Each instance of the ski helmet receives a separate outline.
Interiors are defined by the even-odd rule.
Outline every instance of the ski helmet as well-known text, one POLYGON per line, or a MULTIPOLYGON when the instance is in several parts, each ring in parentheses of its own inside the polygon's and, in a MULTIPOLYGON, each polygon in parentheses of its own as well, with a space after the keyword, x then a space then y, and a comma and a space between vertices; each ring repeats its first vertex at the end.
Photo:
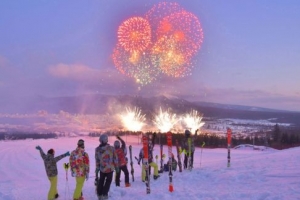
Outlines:
POLYGON ((120 143, 117 139, 114 143, 114 147, 116 148, 120 148, 120 143))
POLYGON ((104 143, 104 144, 108 142, 108 138, 107 134, 102 134, 99 139, 100 143, 104 143))
POLYGON ((185 130, 185 134, 186 136, 190 136, 191 134, 192 133, 188 130, 185 130))

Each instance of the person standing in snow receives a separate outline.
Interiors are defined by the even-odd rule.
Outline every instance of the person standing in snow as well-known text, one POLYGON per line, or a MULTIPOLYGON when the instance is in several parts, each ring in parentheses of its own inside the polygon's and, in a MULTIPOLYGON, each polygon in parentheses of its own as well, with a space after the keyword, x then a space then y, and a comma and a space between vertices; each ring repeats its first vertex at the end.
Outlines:
POLYGON ((85 150, 84 140, 80 139, 77 143, 77 148, 71 152, 70 158, 69 160, 72 177, 76 177, 76 187, 74 191, 73 198, 75 200, 79 200, 83 199, 82 194, 82 190, 85 180, 87 181, 89 177, 90 164, 89 157, 85 150))
POLYGON ((116 153, 118 157, 118 162, 119 160, 118 166, 119 170, 117 171, 116 172, 116 177, 115 182, 116 180, 116 186, 120 186, 120 181, 121 169, 124 173, 125 177, 125 187, 129 187, 131 186, 129 182, 129 174, 127 166, 127 161, 128 163, 126 156, 127 152, 126 145, 124 141, 125 140, 122 140, 120 136, 117 136, 118 141, 117 139, 114 143, 114 146, 116 153), (121 145, 120 143, 121 140, 121 145))
POLYGON ((48 200, 52 200, 58 198, 59 196, 57 189, 57 177, 58 173, 57 166, 57 162, 63 158, 70 155, 69 151, 56 157, 54 157, 55 152, 54 149, 49 149, 46 155, 40 146, 36 146, 36 149, 39 150, 41 156, 44 162, 45 167, 48 178, 50 182, 50 188, 48 194, 48 200))
POLYGON ((96 169, 95 173, 97 178, 100 171, 100 180, 96 179, 97 187, 97 192, 98 200, 104 200, 108 199, 108 193, 110 189, 111 184, 114 170, 116 170, 116 172, 119 172, 118 164, 118 157, 117 155, 114 147, 108 144, 108 137, 106 134, 102 134, 99 138, 100 144, 95 150, 95 159, 96 169))
MULTIPOLYGON (((154 168, 154 174, 153 176, 154 180, 155 180, 161 176, 158 173, 158 167, 156 163, 154 162, 153 161, 153 151, 155 142, 156 134, 157 133, 154 133, 152 138, 153 139, 149 138, 149 142, 150 140, 152 141, 148 143, 148 154, 149 172, 150 175, 150 166, 154 168)), ((142 147, 139 154, 138 164, 140 165, 140 162, 143 160, 144 156, 144 150, 142 147)), ((142 180, 144 183, 146 175, 146 172, 143 166, 142 171, 142 180)))
MULTIPOLYGON (((193 169, 193 161, 195 148, 194 141, 195 140, 194 137, 191 136, 191 132, 189 130, 185 130, 185 137, 182 144, 182 150, 184 153, 184 169, 187 169, 188 165, 188 157, 189 147, 188 140, 191 140, 191 166, 193 169)), ((196 130, 195 136, 197 135, 197 131, 199 130, 196 130)))

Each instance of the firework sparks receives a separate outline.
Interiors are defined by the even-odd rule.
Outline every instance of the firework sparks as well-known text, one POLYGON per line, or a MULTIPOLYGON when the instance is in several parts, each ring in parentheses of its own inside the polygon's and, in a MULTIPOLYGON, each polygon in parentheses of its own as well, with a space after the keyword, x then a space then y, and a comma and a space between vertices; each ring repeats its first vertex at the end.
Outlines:
POLYGON ((155 5, 146 13, 145 18, 141 17, 132 17, 124 21, 118 28, 118 42, 112 56, 116 68, 123 74, 133 78, 136 82, 142 86, 149 84, 158 78, 162 74, 177 78, 191 75, 196 60, 195 57, 203 42, 203 33, 201 25, 198 18, 193 14, 187 11, 178 4, 169 2, 162 2, 155 5))
POLYGON ((194 134, 196 130, 202 127, 205 123, 200 121, 202 120, 202 118, 201 114, 200 116, 199 114, 196 110, 192 110, 191 113, 185 115, 182 120, 183 120, 183 121, 188 129, 190 129, 193 134, 194 134))
POLYGON ((163 133, 170 131, 173 127, 178 121, 178 117, 177 119, 176 114, 171 114, 167 111, 162 111, 161 107, 159 113, 156 117, 155 115, 154 123, 159 130, 163 133))
POLYGON ((181 51, 185 53, 190 57, 195 54, 200 48, 203 41, 203 33, 199 19, 195 15, 191 13, 186 11, 174 13, 166 17, 161 21, 157 31, 157 38, 160 38, 166 36, 174 38, 181 51))
MULTIPOLYGON (((154 40, 156 40, 156 33, 161 21, 161 20, 170 15, 173 13, 176 13, 184 10, 178 3, 168 2, 161 2, 157 4, 156 4, 146 13, 145 18, 150 22, 152 29, 153 34, 152 35, 154 40)), ((165 24, 165 29, 168 29, 168 24, 165 24)))
POLYGON ((151 41, 151 28, 149 22, 145 19, 141 17, 133 17, 128 19, 121 24, 118 29, 118 41, 121 46, 127 51, 142 51, 146 49, 150 43, 151 41))
POLYGON ((152 55, 151 60, 153 64, 159 66, 159 69, 165 74, 169 76, 178 77, 183 77, 189 74, 191 70, 192 65, 191 64, 189 55, 185 53, 173 37, 162 36, 154 45, 152 49, 152 55))
POLYGON ((126 128, 127 130, 134 131, 140 131, 144 125, 145 119, 146 121, 145 115, 143 115, 141 114, 141 110, 135 107, 134 109, 133 109, 126 107, 126 113, 121 115, 120 114, 121 120, 123 124, 126 128))
POLYGON ((121 73, 133 78, 134 78, 136 82, 143 86, 148 84, 155 80, 159 75, 160 71, 155 63, 151 62, 150 58, 151 58, 149 51, 140 52, 136 51, 134 51, 130 52, 125 50, 122 46, 118 45, 113 54, 113 60, 116 67, 121 73))

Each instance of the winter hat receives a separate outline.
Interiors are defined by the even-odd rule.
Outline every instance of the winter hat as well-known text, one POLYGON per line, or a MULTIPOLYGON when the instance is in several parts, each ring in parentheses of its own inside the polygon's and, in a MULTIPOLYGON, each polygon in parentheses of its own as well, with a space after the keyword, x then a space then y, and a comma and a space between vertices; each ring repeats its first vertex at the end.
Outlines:
POLYGON ((99 138, 100 143, 103 143, 104 144, 108 142, 108 138, 107 134, 102 134, 99 138))
POLYGON ((120 148, 120 143, 117 139, 114 143, 114 147, 116 148, 120 148))
POLYGON ((50 154, 54 155, 54 151, 55 153, 54 149, 49 149, 47 153, 50 154))
POLYGON ((84 141, 85 140, 82 139, 78 140, 78 144, 77 142, 78 147, 84 148, 84 141))

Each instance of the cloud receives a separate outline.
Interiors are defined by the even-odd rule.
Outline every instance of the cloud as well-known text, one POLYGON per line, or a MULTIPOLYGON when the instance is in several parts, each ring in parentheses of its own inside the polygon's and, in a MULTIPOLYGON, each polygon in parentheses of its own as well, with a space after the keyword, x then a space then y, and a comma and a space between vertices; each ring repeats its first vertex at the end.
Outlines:
POLYGON ((119 72, 114 68, 102 68, 97 69, 81 64, 65 64, 62 63, 48 67, 48 73, 52 76, 56 78, 60 79, 60 82, 64 81, 65 82, 72 82, 72 85, 77 85, 77 92, 91 93, 95 92, 104 93, 123 93, 135 91, 137 87, 132 79, 127 77, 119 72))
POLYGON ((55 65, 48 68, 48 71, 52 76, 64 79, 69 79, 79 81, 83 81, 97 79, 102 75, 100 70, 94 69, 84 65, 80 64, 71 64, 69 65, 60 63, 60 64, 55 65))

